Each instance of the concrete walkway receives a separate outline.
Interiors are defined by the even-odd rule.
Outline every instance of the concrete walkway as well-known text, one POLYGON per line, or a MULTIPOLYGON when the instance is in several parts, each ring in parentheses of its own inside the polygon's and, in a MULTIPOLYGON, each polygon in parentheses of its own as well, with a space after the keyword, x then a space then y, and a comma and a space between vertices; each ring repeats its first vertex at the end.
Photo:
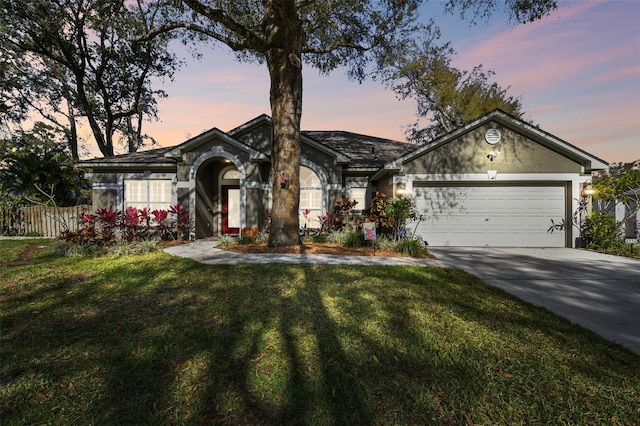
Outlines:
POLYGON ((561 248, 536 249, 532 248, 446 248, 440 247, 431 249, 437 258, 452 266, 462 269, 534 305, 541 306, 610 340, 621 344, 640 355, 640 260, 603 254, 584 250, 561 248))
POLYGON ((167 248, 164 251, 172 255, 193 259, 206 264, 266 264, 271 263, 294 264, 303 264, 307 263, 320 264, 372 265, 400 265, 433 266, 444 267, 444 263, 436 259, 422 259, 406 257, 356 256, 348 256, 313 254, 240 254, 216 248, 216 241, 206 239, 167 248))

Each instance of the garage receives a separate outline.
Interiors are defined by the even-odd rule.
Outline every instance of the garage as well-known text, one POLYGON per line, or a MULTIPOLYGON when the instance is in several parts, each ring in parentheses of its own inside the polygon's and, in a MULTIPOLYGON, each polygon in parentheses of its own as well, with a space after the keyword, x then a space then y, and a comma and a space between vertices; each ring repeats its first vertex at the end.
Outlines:
POLYGON ((508 247, 565 247, 566 243, 565 230, 548 231, 552 223, 561 223, 566 217, 566 192, 565 185, 561 183, 552 185, 510 184, 491 184, 469 183, 462 186, 459 181, 454 185, 447 184, 422 186, 417 181, 412 189, 418 210, 425 218, 417 226, 416 234, 420 235, 431 246, 485 246, 508 247))

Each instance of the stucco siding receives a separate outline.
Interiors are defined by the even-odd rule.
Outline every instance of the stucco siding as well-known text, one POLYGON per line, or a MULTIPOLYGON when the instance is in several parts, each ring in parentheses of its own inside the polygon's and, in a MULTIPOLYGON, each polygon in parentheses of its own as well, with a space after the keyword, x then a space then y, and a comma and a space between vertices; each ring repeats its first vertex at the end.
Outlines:
POLYGON ((92 207, 94 211, 98 209, 107 209, 111 208, 116 209, 118 208, 118 193, 117 189, 93 189, 92 200, 92 207))
POLYGON ((425 153, 419 157, 404 164, 403 172, 410 174, 426 173, 431 174, 459 174, 484 173, 488 170, 497 170, 501 173, 577 173, 581 172, 581 166, 572 160, 548 148, 505 127, 494 123, 478 127, 456 139, 425 153), (500 141, 494 145, 488 144, 485 140, 485 132, 491 128, 497 128, 502 134, 500 141), (498 154, 491 161, 490 154, 498 154))

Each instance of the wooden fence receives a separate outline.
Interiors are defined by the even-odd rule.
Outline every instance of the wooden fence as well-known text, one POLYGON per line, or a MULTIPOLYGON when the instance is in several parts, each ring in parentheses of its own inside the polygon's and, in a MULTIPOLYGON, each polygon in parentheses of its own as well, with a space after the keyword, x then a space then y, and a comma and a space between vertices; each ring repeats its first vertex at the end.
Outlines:
POLYGON ((89 204, 69 207, 57 207, 35 206, 16 208, 0 206, 0 234, 17 235, 36 235, 48 237, 57 237, 62 232, 66 230, 77 230, 78 226, 78 218, 83 214, 90 213, 92 208, 89 204))

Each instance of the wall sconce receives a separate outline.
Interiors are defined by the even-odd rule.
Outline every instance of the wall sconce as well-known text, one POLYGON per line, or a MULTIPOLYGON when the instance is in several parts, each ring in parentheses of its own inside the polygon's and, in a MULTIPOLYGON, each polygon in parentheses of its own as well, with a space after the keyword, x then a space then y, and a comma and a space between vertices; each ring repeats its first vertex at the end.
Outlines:
POLYGON ((486 157, 489 159, 493 162, 496 157, 499 156, 500 152, 495 150, 490 152, 489 153, 486 157))
POLYGON ((590 181, 586 181, 583 187, 582 192, 582 196, 586 198, 586 197, 590 197, 595 194, 595 190, 592 185, 592 182, 590 181))
POLYGON ((406 187, 404 182, 399 182, 398 181, 397 186, 395 193, 399 196, 401 196, 405 194, 406 192, 406 187))

